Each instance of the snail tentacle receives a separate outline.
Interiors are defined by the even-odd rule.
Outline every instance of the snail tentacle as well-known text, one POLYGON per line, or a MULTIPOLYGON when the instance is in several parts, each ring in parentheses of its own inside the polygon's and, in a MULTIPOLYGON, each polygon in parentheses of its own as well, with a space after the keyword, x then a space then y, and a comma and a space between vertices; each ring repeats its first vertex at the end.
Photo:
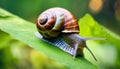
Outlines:
POLYGON ((64 51, 69 53, 74 56, 72 57, 75 58, 76 56, 80 56, 84 57, 83 49, 85 48, 89 49, 88 50, 92 55, 95 60, 96 60, 96 59, 91 50, 87 47, 86 42, 88 40, 105 40, 105 38, 85 38, 79 35, 80 31, 78 23, 78 21, 74 15, 70 12, 68 10, 61 8, 57 7, 55 8, 51 8, 47 10, 40 14, 37 20, 37 24, 36 24, 38 31, 41 34, 36 33, 36 36, 41 39, 47 42, 56 46, 57 47, 58 47, 64 51))

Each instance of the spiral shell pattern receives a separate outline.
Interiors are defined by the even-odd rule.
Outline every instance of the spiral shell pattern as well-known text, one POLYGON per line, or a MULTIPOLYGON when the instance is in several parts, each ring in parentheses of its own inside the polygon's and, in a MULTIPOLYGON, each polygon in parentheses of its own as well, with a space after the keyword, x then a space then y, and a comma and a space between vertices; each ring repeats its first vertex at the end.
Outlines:
POLYGON ((61 34, 62 33, 79 33, 79 28, 77 20, 74 16, 74 15, 71 14, 68 10, 61 8, 57 8, 59 7, 55 8, 51 8, 47 10, 40 14, 39 18, 38 16, 37 25, 36 23, 39 33, 45 38, 54 38, 61 34))

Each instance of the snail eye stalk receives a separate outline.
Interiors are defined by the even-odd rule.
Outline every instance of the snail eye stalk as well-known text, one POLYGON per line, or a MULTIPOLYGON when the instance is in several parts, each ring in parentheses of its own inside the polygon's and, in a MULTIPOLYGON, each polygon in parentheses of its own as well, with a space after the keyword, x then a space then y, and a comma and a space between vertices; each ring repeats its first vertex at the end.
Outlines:
POLYGON ((36 25, 38 32, 34 34, 37 36, 37 37, 44 41, 53 45, 70 54, 73 55, 73 59, 74 58, 78 55, 84 56, 82 55, 84 55, 83 50, 83 48, 87 48, 88 50, 92 55, 95 60, 96 60, 96 59, 92 52, 86 45, 86 41, 89 40, 107 40, 104 38, 85 38, 79 35, 79 31, 80 32, 77 18, 70 12, 67 10, 63 8, 57 7, 53 8, 51 8, 47 10, 46 10, 40 14, 37 20, 37 24, 36 25), (65 34, 65 39, 64 37, 65 34))

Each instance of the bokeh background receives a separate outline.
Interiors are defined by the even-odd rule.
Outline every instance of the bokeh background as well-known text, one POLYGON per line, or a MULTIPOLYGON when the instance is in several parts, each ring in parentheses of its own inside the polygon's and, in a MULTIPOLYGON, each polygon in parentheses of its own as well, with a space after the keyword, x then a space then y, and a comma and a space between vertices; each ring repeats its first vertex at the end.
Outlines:
MULTIPOLYGON (((36 20, 39 14, 45 10, 52 7, 61 7, 65 8, 69 10, 79 19, 85 15, 87 13, 88 13, 100 24, 107 28, 114 33, 120 36, 120 0, 0 0, 0 7, 22 18, 31 22, 36 23, 36 20)), ((66 69, 64 66, 53 60, 52 60, 43 54, 31 48, 25 44, 19 41, 14 39, 9 35, 6 33, 2 31, 0 31, 0 69, 66 69)), ((120 47, 116 46, 112 47, 110 47, 111 52, 116 52, 114 53, 113 53, 114 61, 112 62, 105 62, 99 63, 99 68, 102 69, 116 69, 120 68, 120 47)), ((101 52, 103 48, 106 49, 110 48, 108 47, 103 47, 101 50, 101 52)), ((105 61, 107 60, 104 60, 110 57, 106 57, 106 58, 102 60, 105 61)), ((106 54, 107 55, 110 53, 106 54)))

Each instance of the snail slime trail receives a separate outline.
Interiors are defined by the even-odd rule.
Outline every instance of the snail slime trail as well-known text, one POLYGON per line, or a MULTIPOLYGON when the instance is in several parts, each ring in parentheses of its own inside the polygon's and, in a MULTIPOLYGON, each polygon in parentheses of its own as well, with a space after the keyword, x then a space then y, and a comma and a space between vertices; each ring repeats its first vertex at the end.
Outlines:
POLYGON ((88 50, 91 54, 95 60, 97 60, 90 49, 87 47, 86 42, 88 40, 105 40, 105 38, 85 38, 79 35, 79 31, 80 33, 79 28, 78 21, 74 15, 67 10, 63 8, 55 7, 56 8, 51 8, 47 10, 40 14, 37 20, 36 26, 38 30, 39 31, 35 33, 36 36, 44 41, 45 41, 55 46, 72 55, 73 55, 73 58, 77 57, 75 56, 80 56, 84 57, 83 49, 85 48, 88 49, 88 50))

